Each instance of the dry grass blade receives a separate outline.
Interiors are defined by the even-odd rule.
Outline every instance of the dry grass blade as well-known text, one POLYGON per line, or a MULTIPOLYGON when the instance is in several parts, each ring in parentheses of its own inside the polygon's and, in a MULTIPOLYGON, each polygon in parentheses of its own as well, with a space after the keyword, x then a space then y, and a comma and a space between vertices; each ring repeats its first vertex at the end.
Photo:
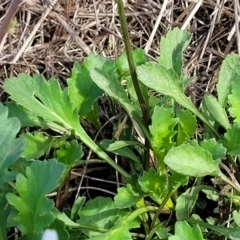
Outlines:
MULTIPOLYGON (((65 1, 59 0, 52 8, 46 0, 44 3, 27 0, 25 5, 17 11, 16 18, 18 22, 13 32, 9 33, 2 47, 2 52, 0 56, 0 63, 3 67, 0 76, 1 80, 20 72, 33 73, 37 71, 48 76, 54 76, 63 81, 69 76, 71 66, 76 61, 81 62, 91 51, 102 54, 114 59, 123 51, 123 43, 120 32, 119 20, 115 1, 109 0, 98 1, 94 0, 72 1, 65 1)), ((239 50, 239 28, 235 27, 239 21, 239 4, 237 0, 228 0, 177 1, 149 0, 143 1, 127 0, 125 4, 126 16, 133 48, 144 48, 148 56, 154 61, 159 55, 159 44, 161 36, 165 35, 169 28, 177 27, 190 30, 193 34, 193 41, 185 56, 185 62, 184 73, 188 76, 197 75, 196 82, 189 87, 189 93, 194 101, 198 102, 204 92, 213 91, 216 83, 218 70, 222 60, 229 52, 239 50)), ((11 5, 9 0, 0 3, 0 15, 3 19, 6 10, 11 5)))
POLYGON ((237 43, 238 53, 240 56, 240 40, 239 25, 239 13, 240 15, 239 6, 239 2, 236 0, 234 0, 234 8, 235 22, 235 26, 237 38, 237 43))
POLYGON ((49 5, 42 15, 42 16, 35 26, 28 38, 27 38, 23 44, 23 45, 14 58, 10 63, 14 64, 15 63, 16 63, 24 51, 26 51, 27 48, 29 44, 32 40, 32 39, 35 35, 37 31, 49 13, 54 5, 55 5, 58 0, 53 0, 51 4, 52 5, 49 5))
POLYGON ((164 2, 161 9, 158 17, 152 32, 148 41, 145 47, 145 51, 147 54, 151 45, 156 32, 158 27, 159 27, 161 20, 163 16, 164 12, 166 9, 167 5, 169 1, 168 0, 164 0, 164 2))

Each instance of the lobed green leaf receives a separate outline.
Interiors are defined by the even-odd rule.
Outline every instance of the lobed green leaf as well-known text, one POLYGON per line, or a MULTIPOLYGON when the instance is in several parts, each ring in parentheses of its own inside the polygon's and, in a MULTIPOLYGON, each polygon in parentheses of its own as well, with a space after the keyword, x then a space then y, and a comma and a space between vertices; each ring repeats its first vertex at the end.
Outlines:
POLYGON ((232 87, 231 94, 228 95, 228 102, 229 102, 231 107, 229 108, 229 112, 232 117, 234 117, 236 122, 240 123, 240 76, 239 74, 235 74, 234 77, 232 84, 232 87))
POLYGON ((203 119, 203 117, 200 113, 195 107, 191 101, 190 98, 185 96, 182 84, 179 81, 179 76, 171 69, 166 69, 165 67, 157 65, 149 64, 148 64, 137 67, 137 73, 140 81, 148 87, 153 89, 159 93, 172 97, 174 99, 180 104, 191 111, 197 116, 203 119))
POLYGON ((114 198, 114 203, 116 207, 121 209, 128 208, 133 206, 139 201, 143 198, 143 196, 145 195, 135 191, 135 190, 131 184, 127 184, 126 187, 124 187, 118 188, 118 192, 117 194, 114 198))
POLYGON ((183 59, 183 52, 189 44, 191 40, 191 33, 187 31, 183 31, 178 28, 174 28, 173 30, 169 31, 168 32, 166 36, 161 38, 160 47, 161 56, 159 60, 160 65, 166 68, 167 69, 173 69, 179 77, 180 77, 182 73, 183 59))
POLYGON ((229 120, 227 114, 225 110, 219 103, 216 98, 210 95, 206 96, 205 95, 203 100, 205 105, 210 113, 218 123, 226 129, 230 127, 230 125, 229 120))
MULTIPOLYGON (((117 208, 116 207, 113 202, 110 198, 98 197, 97 198, 87 201, 86 205, 78 212, 80 219, 76 222, 82 225, 86 225, 91 226, 95 228, 99 228, 108 230, 112 229, 121 215, 121 210, 117 208)), ((96 232, 92 230, 87 229, 83 229, 83 233, 90 237, 101 235, 99 232, 96 232)))
POLYGON ((8 193, 6 197, 9 203, 14 206, 17 211, 13 218, 17 222, 17 226, 21 231, 22 233, 26 234, 29 240, 40 239, 41 234, 44 228, 48 227, 54 220, 54 216, 51 212, 54 205, 53 201, 45 197, 46 194, 51 192, 56 188, 64 170, 64 166, 62 163, 58 163, 55 159, 47 161, 34 161, 26 170, 26 176, 19 174, 17 175, 16 184, 16 188, 18 195, 12 193, 8 193))
POLYGON ((139 178, 138 182, 142 189, 142 191, 151 196, 157 201, 166 195, 168 190, 167 187, 167 176, 165 175, 161 175, 152 168, 148 169, 150 170, 144 172, 142 176, 139 178))
POLYGON ((168 150, 175 144, 173 140, 173 138, 176 133, 175 127, 178 122, 178 118, 174 118, 174 115, 173 108, 167 108, 163 107, 155 106, 154 111, 152 117, 152 125, 148 127, 152 136, 152 144, 159 166, 161 162, 162 162, 165 155, 168 150))
POLYGON ((223 158, 226 154, 226 149, 222 144, 217 142, 215 138, 211 138, 213 139, 205 139, 199 143, 199 146, 211 153, 213 160, 219 160, 223 158))
POLYGON ((35 75, 32 77, 26 74, 19 74, 18 77, 13 77, 6 80, 3 87, 6 92, 10 94, 10 98, 19 104, 31 111, 33 115, 41 117, 46 121, 47 120, 60 124, 68 130, 75 129, 79 129, 79 120, 77 112, 77 109, 74 109, 68 96, 67 89, 63 91, 61 89, 59 83, 56 79, 52 78, 48 82, 40 75, 35 75))
POLYGON ((26 158, 27 160, 36 159, 37 159, 45 154, 49 152, 52 145, 53 139, 51 136, 45 136, 41 133, 37 132, 33 132, 33 133, 28 132, 26 133, 22 133, 19 137, 27 141, 27 145, 23 152, 22 157, 26 158))
POLYGON ((177 127, 177 141, 176 139, 177 145, 179 145, 188 141, 192 136, 195 132, 197 128, 197 121, 195 115, 192 114, 189 110, 179 109, 176 111, 176 115, 179 120, 177 127))
MULTIPOLYGON (((129 71, 129 66, 127 58, 126 52, 123 52, 120 57, 116 60, 116 68, 120 75, 121 76, 125 76, 130 74, 129 71)), ((143 49, 136 49, 132 51, 132 53, 133 59, 136 66, 139 66, 146 63, 149 60, 146 57, 145 53, 143 49)))
POLYGON ((138 109, 139 108, 134 109, 134 107, 130 102, 124 88, 116 77, 116 76, 108 74, 108 73, 96 68, 90 71, 90 74, 94 82, 102 89, 111 97, 123 106, 124 109, 132 116, 133 110, 137 111, 138 109))
POLYGON ((223 144, 224 147, 227 148, 227 152, 232 155, 235 156, 239 154, 240 154, 240 124, 236 123, 234 123, 231 127, 227 129, 227 131, 224 135, 224 136, 221 140, 223 144))
MULTIPOLYGON (((83 66, 81 66, 77 63, 75 63, 73 67, 71 76, 68 80, 68 91, 69 95, 72 105, 73 109, 79 109, 79 115, 81 119, 86 113, 90 112, 93 108, 94 103, 103 93, 103 91, 95 84, 90 76, 90 74, 89 70, 85 67, 83 62, 83 66)), ((91 56, 88 57, 91 58, 91 56)))
POLYGON ((175 233, 174 235, 169 237, 168 239, 171 240, 194 240, 204 240, 201 229, 200 228, 198 224, 197 224, 192 227, 185 221, 177 221, 175 224, 175 233))
POLYGON ((16 177, 16 173, 12 171, 9 171, 11 166, 15 163, 22 153, 25 147, 26 143, 25 139, 15 138, 18 133, 20 129, 20 123, 18 119, 14 117, 10 118, 8 118, 8 108, 4 106, 0 103, 0 154, 0 187, 2 187, 5 182, 13 181, 16 177))
POLYGON ((29 110, 18 104, 14 102, 7 102, 6 105, 8 107, 9 111, 9 117, 16 117, 20 120, 21 124, 21 127, 36 127, 36 126, 40 127, 44 127, 46 126, 43 119, 41 117, 33 115, 29 110))
POLYGON ((65 142, 63 145, 61 145, 60 149, 56 151, 57 159, 61 162, 68 166, 72 167, 72 166, 76 161, 80 160, 83 156, 82 146, 78 144, 77 140, 73 140, 69 142, 65 142))

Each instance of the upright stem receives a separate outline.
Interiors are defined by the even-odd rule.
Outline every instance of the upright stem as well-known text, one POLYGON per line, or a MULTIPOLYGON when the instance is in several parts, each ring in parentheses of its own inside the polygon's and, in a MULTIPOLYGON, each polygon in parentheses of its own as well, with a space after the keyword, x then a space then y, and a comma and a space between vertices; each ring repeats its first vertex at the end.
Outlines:
MULTIPOLYGON (((129 37, 127 24, 125 16, 125 12, 122 0, 117 0, 118 5, 118 9, 120 20, 123 36, 124 43, 126 51, 127 58, 129 66, 131 76, 134 88, 139 101, 143 116, 144 122, 147 128, 150 123, 150 117, 149 112, 142 93, 140 88, 136 71, 136 68, 134 63, 132 54, 131 50, 130 39, 129 37)), ((144 168, 147 169, 149 168, 149 152, 150 144, 147 138, 145 138, 145 145, 147 149, 145 152, 144 163, 144 168)))

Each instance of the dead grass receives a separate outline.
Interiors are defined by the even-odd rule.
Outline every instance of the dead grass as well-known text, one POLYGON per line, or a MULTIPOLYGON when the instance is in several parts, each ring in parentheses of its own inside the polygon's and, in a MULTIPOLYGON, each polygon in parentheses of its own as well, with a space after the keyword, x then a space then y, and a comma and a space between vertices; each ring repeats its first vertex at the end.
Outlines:
MULTIPOLYGON (((114 0, 88 0, 78 1, 70 0, 60 1, 52 7, 48 1, 33 3, 32 0, 28 0, 17 13, 17 23, 13 33, 9 34, 1 47, 0 60, 1 67, 0 75, 1 81, 10 76, 20 72, 31 73, 38 72, 43 73, 47 76, 54 76, 63 81, 69 76, 71 67, 75 61, 81 62, 91 51, 115 58, 124 50, 116 4, 114 0)), ((211 92, 214 88, 217 78, 217 72, 224 57, 230 52, 237 51, 237 42, 236 31, 232 31, 235 25, 234 0, 225 1, 221 0, 188 1, 184 0, 173 1, 147 0, 126 0, 125 5, 128 24, 133 48, 143 47, 153 60, 159 55, 159 40, 171 28, 177 26, 181 28, 190 30, 193 34, 192 46, 187 50, 184 72, 190 76, 196 75, 197 79, 190 90, 197 96, 203 92, 211 92)), ((2 20, 10 1, 3 1, 0 6, 0 15, 2 20)))

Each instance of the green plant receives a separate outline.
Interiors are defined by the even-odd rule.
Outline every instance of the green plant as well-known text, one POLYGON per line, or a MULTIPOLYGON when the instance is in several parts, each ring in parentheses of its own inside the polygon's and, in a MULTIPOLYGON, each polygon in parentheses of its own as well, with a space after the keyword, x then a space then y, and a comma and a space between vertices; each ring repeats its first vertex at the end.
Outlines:
POLYGON ((150 239, 204 239, 209 234, 222 235, 230 239, 239 239, 240 227, 238 206, 240 189, 240 177, 238 165, 240 150, 240 111, 238 106, 240 101, 240 76, 238 72, 240 65, 240 57, 231 53, 222 63, 217 86, 217 99, 213 96, 205 96, 199 110, 185 94, 186 87, 195 78, 188 78, 182 74, 183 54, 191 39, 191 33, 175 28, 161 39, 161 56, 156 64, 149 62, 142 49, 124 52, 118 59, 113 61, 98 55, 90 54, 81 65, 75 63, 71 76, 67 82, 67 87, 62 90, 57 80, 52 77, 48 82, 41 75, 29 76, 24 74, 5 80, 4 89, 9 95, 12 101, 0 106, 0 165, 0 203, 3 210, 0 214, 3 220, 0 229, 0 239, 7 240, 7 230, 16 227, 21 231, 23 239, 40 239, 45 228, 57 229, 60 239, 135 239, 139 238, 150 239), (88 147, 103 160, 125 177, 126 185, 118 189, 115 199, 100 197, 87 201, 82 195, 76 199, 69 213, 54 208, 54 202, 45 196, 58 187, 58 200, 62 189, 73 167, 84 164, 82 145, 88 147), (104 94, 114 103, 120 105, 131 119, 130 134, 124 131, 115 139, 104 139, 98 144, 91 139, 80 124, 83 117, 98 126, 97 100, 104 94), (234 202, 236 208, 233 214, 233 219, 229 221, 229 227, 220 225, 215 218, 209 218, 205 221, 196 214, 200 194, 204 194, 215 201, 221 199, 234 202), (130 169, 129 174, 111 158, 110 153, 128 158, 130 169), (214 177, 222 184, 216 187, 203 183, 206 176, 214 177), (195 135, 198 125, 202 125, 204 130, 200 140, 195 135), (37 128, 42 131, 19 132, 20 127, 37 128), (171 222, 161 216, 172 212, 175 216, 171 222), (61 137, 42 134, 49 130, 59 133, 61 137), (37 159, 46 157, 53 150, 53 159, 41 161, 37 159), (156 164, 155 168, 151 167, 149 148, 152 152, 153 160, 156 164), (136 67, 136 71, 129 66, 129 55, 131 64, 136 67), (224 185, 229 186, 230 192, 225 191, 224 185), (229 170, 230 163, 235 171, 229 170), (135 136, 143 140, 139 142, 135 136))

